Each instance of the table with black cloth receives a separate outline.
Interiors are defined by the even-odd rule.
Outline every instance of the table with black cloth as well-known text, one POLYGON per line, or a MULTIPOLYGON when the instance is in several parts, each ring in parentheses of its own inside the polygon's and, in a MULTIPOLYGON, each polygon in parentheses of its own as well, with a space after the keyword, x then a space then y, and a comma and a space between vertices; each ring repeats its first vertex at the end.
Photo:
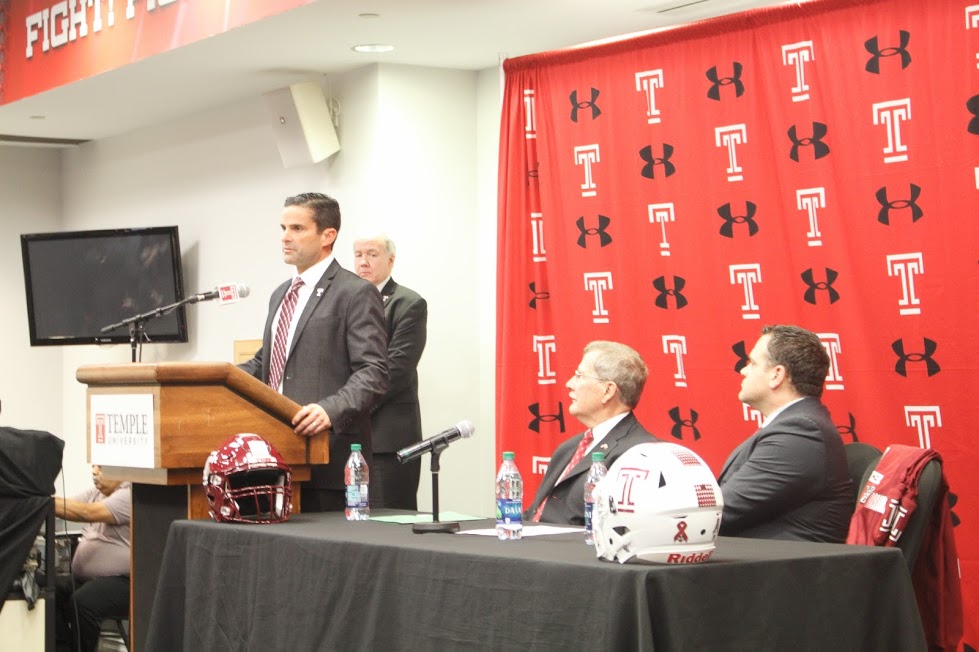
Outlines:
MULTIPOLYGON (((720 538, 713 558, 707 563, 677 566, 620 564, 600 561, 578 532, 505 541, 477 535, 413 534, 410 525, 346 521, 342 514, 297 514, 286 524, 244 525, 195 520, 174 522, 170 529, 145 644, 147 650, 503 650, 889 650, 924 650, 925 644, 907 567, 900 550, 841 545, 720 538)), ((492 527, 490 520, 463 523, 464 529, 492 527)))

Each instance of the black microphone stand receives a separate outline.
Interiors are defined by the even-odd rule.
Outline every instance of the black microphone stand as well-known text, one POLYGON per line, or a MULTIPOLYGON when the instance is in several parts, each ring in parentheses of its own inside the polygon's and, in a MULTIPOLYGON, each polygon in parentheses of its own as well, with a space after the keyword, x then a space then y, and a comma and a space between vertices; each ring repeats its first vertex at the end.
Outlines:
POLYGON ((136 363, 141 357, 141 346, 144 341, 150 341, 145 332, 145 323, 153 318, 157 318, 169 314, 179 306, 200 302, 200 295, 195 294, 177 302, 156 308, 150 311, 135 315, 99 329, 101 333, 106 333, 123 326, 129 326, 131 354, 131 362, 136 363), (136 354, 139 348, 139 355, 136 354))
POLYGON ((439 501, 438 478, 440 469, 439 458, 442 451, 449 446, 447 442, 434 443, 431 453, 431 460, 430 467, 432 475, 432 522, 413 523, 412 532, 417 534, 432 533, 457 533, 460 529, 460 524, 456 522, 439 522, 439 501))

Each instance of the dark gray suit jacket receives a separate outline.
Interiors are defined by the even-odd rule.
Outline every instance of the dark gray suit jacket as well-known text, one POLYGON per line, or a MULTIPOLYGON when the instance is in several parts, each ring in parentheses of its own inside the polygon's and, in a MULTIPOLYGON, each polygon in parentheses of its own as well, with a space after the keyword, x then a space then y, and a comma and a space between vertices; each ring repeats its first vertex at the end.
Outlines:
MULTIPOLYGON (((283 394, 301 405, 317 403, 324 408, 333 423, 329 435, 330 463, 324 466, 315 466, 308 486, 318 489, 344 489, 343 470, 352 443, 360 443, 369 465, 371 456, 370 412, 384 394, 388 385, 388 371, 382 302, 379 294, 373 285, 343 268, 334 259, 316 285, 299 319, 283 373, 283 394)), ((272 294, 261 348, 252 359, 239 366, 263 382, 268 382, 272 342, 272 328, 276 312, 291 284, 291 279, 278 287, 272 294)))
POLYGON ((547 498, 540 522, 584 526, 584 486, 591 464, 590 452, 605 452, 605 466, 610 468, 617 458, 636 444, 660 441, 643 428, 631 411, 577 464, 561 482, 556 481, 572 458, 585 433, 573 436, 560 444, 552 455, 546 472, 532 504, 524 513, 524 522, 530 522, 542 501, 547 498))
POLYGON ((843 442, 826 409, 816 397, 807 397, 789 407, 735 449, 724 465, 719 478, 724 504, 720 534, 727 536, 831 542, 842 542, 846 540, 850 519, 854 509, 843 442))
POLYGON ((422 427, 418 395, 418 381, 417 366, 425 347, 427 336, 427 301, 411 289, 398 285, 392 277, 382 290, 382 298, 387 329, 387 349, 390 381, 387 392, 377 405, 371 417, 374 453, 391 453, 422 440, 422 427))

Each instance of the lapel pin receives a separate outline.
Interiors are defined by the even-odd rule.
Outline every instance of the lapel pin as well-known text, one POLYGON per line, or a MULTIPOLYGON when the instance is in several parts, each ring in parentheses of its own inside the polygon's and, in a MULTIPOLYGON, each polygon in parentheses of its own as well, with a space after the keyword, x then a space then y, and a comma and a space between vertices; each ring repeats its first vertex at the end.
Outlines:
POLYGON ((321 297, 323 294, 325 289, 317 287, 319 288, 316 288, 316 295, 317 297, 321 297))
POLYGON ((608 449, 608 445, 607 443, 603 443, 598 447, 604 450, 606 450, 608 449))

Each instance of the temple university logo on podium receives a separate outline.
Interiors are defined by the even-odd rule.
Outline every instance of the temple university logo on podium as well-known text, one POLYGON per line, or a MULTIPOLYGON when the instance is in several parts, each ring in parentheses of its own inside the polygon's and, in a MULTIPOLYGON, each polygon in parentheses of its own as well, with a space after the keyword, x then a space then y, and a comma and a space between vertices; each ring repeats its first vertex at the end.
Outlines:
POLYGON ((99 465, 145 468, 155 468, 155 441, 154 394, 93 394, 89 396, 89 427, 91 462, 99 465))
POLYGON ((94 422, 95 442, 98 444, 105 444, 105 414, 96 414, 94 418, 94 422))

